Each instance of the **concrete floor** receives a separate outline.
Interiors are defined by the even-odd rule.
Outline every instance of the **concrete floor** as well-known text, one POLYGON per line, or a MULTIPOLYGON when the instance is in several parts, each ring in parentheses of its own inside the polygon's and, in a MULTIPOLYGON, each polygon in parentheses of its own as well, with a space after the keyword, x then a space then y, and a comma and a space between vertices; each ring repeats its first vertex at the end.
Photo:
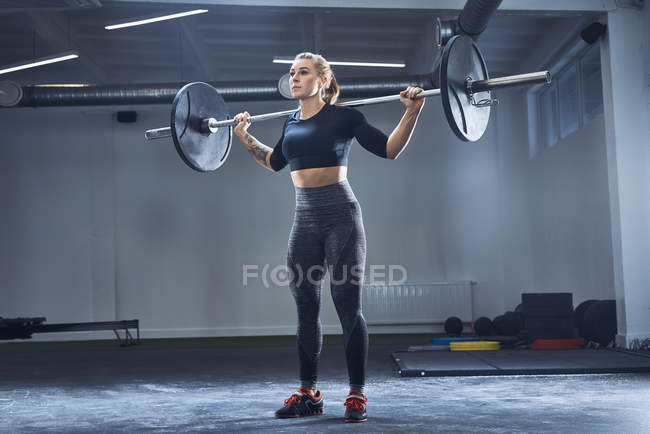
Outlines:
POLYGON ((84 351, 0 352, 0 432, 208 432, 212 431, 331 432, 515 432, 536 433, 581 432, 635 433, 650 432, 650 374, 619 374, 609 375, 398 378, 389 353, 407 346, 371 345, 367 388, 369 421, 362 424, 344 424, 342 418, 347 387, 342 346, 329 344, 323 350, 320 389, 324 392, 326 416, 289 420, 274 419, 273 413, 296 387, 297 360, 294 347, 245 347, 194 349, 128 349, 84 351))

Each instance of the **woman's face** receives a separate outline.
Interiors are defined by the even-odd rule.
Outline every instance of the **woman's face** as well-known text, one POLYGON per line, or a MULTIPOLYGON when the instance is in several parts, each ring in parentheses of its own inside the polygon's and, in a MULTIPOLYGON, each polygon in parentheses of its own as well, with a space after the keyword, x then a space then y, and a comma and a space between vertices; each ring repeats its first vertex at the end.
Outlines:
POLYGON ((319 78, 313 63, 312 59, 298 59, 293 64, 290 70, 290 80, 292 96, 296 99, 305 99, 319 94, 321 88, 327 80, 319 78))

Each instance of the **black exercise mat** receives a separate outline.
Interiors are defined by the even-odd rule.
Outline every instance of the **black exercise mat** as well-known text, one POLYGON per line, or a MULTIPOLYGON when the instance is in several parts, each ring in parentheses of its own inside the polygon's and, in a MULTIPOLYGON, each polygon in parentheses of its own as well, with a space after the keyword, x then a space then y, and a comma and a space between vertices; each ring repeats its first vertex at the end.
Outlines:
POLYGON ((650 351, 633 352, 613 349, 575 349, 571 350, 509 350, 487 351, 399 351, 392 354, 393 359, 397 366, 399 375, 403 377, 426 376, 531 375, 615 373, 650 372, 650 351))

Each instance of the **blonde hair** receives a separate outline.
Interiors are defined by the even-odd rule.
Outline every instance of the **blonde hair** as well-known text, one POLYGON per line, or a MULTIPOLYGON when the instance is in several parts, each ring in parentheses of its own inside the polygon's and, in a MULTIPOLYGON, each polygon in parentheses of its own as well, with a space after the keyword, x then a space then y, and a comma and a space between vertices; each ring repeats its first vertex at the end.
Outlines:
POLYGON ((340 92, 339 86, 329 64, 323 56, 309 52, 304 52, 296 55, 294 60, 304 59, 308 59, 312 60, 319 78, 326 77, 329 81, 328 85, 321 88, 321 97, 326 104, 332 105, 336 103, 340 92))

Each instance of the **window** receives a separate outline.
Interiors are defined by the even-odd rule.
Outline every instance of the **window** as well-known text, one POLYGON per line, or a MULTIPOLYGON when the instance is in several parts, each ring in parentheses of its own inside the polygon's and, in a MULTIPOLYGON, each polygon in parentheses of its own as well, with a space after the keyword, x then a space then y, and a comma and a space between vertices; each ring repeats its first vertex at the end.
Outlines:
POLYGON ((560 131, 560 137, 565 138, 571 133, 577 130, 579 125, 578 115, 579 111, 578 106, 578 88, 577 71, 578 67, 576 62, 567 68, 560 76, 558 80, 559 96, 559 109, 560 131))
POLYGON ((599 42, 586 47, 582 41, 568 49, 558 62, 549 69, 553 77, 552 85, 539 85, 532 88, 528 91, 529 139, 530 143, 529 157, 533 158, 539 152, 554 145, 588 123, 603 112, 603 98, 600 57, 600 47, 599 42))
POLYGON ((541 131, 541 142, 544 148, 548 148, 558 141, 557 132, 557 113, 556 109, 557 103, 557 86, 554 84, 543 90, 539 97, 540 103, 541 131))
POLYGON ((601 71, 600 52, 598 44, 595 44, 587 51, 580 61, 581 69, 582 92, 583 98, 583 123, 586 124, 598 115, 603 113, 603 106, 602 83, 601 71))

